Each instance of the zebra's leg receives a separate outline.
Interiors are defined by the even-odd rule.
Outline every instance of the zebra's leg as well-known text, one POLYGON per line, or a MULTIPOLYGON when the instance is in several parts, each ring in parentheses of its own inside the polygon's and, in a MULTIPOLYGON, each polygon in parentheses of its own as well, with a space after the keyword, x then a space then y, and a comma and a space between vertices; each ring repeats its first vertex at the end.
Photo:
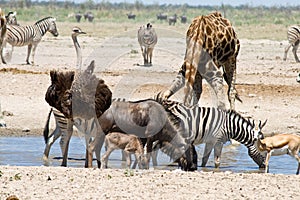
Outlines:
POLYGON ((283 60, 286 61, 287 57, 287 54, 289 50, 292 45, 290 42, 286 48, 285 48, 283 60))
MULTIPOLYGON (((47 143, 46 144, 46 148, 45 146, 43 157, 44 165, 48 166, 49 164, 49 160, 48 160, 51 147, 54 143, 62 134, 62 133, 59 127, 57 125, 55 129, 48 139, 47 143)), ((63 149, 61 148, 62 153, 63 153, 63 149)))
POLYGON ((127 168, 130 168, 131 164, 131 159, 130 152, 129 152, 125 150, 124 149, 124 153, 126 158, 126 162, 127 168))
POLYGON ((148 50, 149 58, 149 65, 152 65, 152 60, 153 48, 149 48, 148 50))
POLYGON ((212 150, 214 146, 214 144, 212 143, 206 143, 205 145, 204 154, 203 154, 201 167, 205 167, 207 163, 212 150))
POLYGON ((37 44, 35 44, 33 45, 32 54, 32 65, 34 65, 34 61, 35 53, 37 46, 37 44))
POLYGON ((223 143, 221 142, 217 142, 214 146, 214 156, 215 168, 219 168, 220 164, 221 155, 223 146, 223 143))
POLYGON ((31 53, 32 45, 33 44, 29 44, 28 47, 27 56, 26 60, 26 64, 30 64, 29 59, 31 53))
POLYGON ((65 141, 63 140, 61 140, 61 144, 63 151, 63 160, 61 166, 65 166, 65 167, 67 166, 68 152, 69 144, 71 137, 73 133, 73 123, 71 119, 68 119, 67 126, 67 132, 66 137, 64 137, 64 134, 62 134, 62 138, 60 139, 66 138, 65 139, 65 141))
POLYGON ((292 51, 294 55, 296 62, 300 62, 300 61, 297 55, 297 48, 298 50, 300 40, 298 40, 293 47, 292 51))

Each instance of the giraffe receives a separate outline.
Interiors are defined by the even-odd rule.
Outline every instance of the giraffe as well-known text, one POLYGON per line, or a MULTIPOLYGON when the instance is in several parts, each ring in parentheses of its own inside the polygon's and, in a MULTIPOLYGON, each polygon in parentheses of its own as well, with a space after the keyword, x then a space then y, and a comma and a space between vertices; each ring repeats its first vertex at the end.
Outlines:
POLYGON ((218 12, 213 12, 211 14, 194 18, 186 34, 186 51, 183 64, 170 88, 161 94, 161 99, 166 99, 170 97, 184 86, 184 104, 188 106, 191 104, 197 104, 200 98, 202 91, 202 79, 204 78, 213 89, 218 99, 218 107, 224 109, 225 107, 223 87, 223 76, 228 86, 228 99, 230 103, 230 109, 235 110, 234 103, 236 99, 242 102, 237 93, 235 88, 236 76, 236 61, 240 46, 240 43, 234 30, 229 20, 225 18, 218 12), (193 97, 193 90, 196 94, 196 97, 193 97), (221 67, 223 67, 223 72, 222 74, 221 67))

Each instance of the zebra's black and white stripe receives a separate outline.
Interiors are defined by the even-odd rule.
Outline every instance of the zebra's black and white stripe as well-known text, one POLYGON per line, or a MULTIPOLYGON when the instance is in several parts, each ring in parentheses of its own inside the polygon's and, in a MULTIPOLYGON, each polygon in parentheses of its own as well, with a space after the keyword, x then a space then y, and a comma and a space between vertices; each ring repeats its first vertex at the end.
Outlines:
POLYGON ((283 61, 287 59, 287 55, 288 51, 292 45, 293 48, 292 51, 294 55, 296 62, 300 62, 300 61, 297 55, 297 50, 299 46, 300 40, 300 25, 293 25, 288 28, 287 36, 289 44, 288 45, 285 49, 283 61))
POLYGON ((16 25, 7 25, 6 40, 6 42, 13 46, 17 46, 19 47, 28 45, 28 49, 27 56, 26 60, 27 64, 30 64, 29 59, 31 52, 31 48, 32 50, 32 64, 34 64, 34 57, 36 48, 39 43, 46 32, 50 32, 53 36, 58 36, 58 32, 56 26, 56 22, 55 24, 56 19, 52 17, 47 17, 38 21, 33 25, 26 26, 16 25))
MULTIPOLYGON (((68 135, 68 121, 66 117, 59 111, 54 108, 51 108, 45 125, 43 135, 44 133, 44 138, 46 146, 45 147, 44 151, 43 160, 45 165, 49 165, 49 155, 51 147, 58 138, 60 138, 60 146, 62 154, 63 155, 68 153, 67 149, 72 135, 68 135), (55 128, 53 132, 49 135, 49 124, 51 115, 52 111, 54 116, 55 122, 55 128)), ((91 137, 96 134, 97 129, 96 126, 96 120, 98 119, 93 118, 89 120, 84 120, 80 118, 76 118, 71 126, 75 125, 79 132, 83 134, 85 136, 86 146, 86 148, 88 144, 91 137)), ((67 163, 67 160, 63 160, 61 165, 66 167, 67 163)), ((73 134, 73 129, 72 132, 73 134)))
POLYGON ((213 147, 214 148, 215 160, 215 166, 218 167, 220 163, 220 158, 223 144, 231 139, 233 139, 245 145, 248 149, 249 156, 258 164, 260 168, 264 168, 264 162, 265 158, 260 154, 255 145, 255 141, 253 133, 255 128, 253 123, 243 117, 234 111, 228 111, 212 107, 200 107, 197 105, 190 107, 186 107, 181 103, 167 100, 162 103, 172 120, 176 125, 180 133, 191 142, 196 145, 198 144, 205 143, 205 148, 202 160, 202 166, 205 166, 213 147))
POLYGON ((149 23, 145 26, 141 26, 139 30, 138 31, 138 41, 140 45, 142 53, 144 60, 144 65, 152 65, 152 57, 154 46, 156 45, 157 41, 157 35, 154 29, 150 23, 149 23))

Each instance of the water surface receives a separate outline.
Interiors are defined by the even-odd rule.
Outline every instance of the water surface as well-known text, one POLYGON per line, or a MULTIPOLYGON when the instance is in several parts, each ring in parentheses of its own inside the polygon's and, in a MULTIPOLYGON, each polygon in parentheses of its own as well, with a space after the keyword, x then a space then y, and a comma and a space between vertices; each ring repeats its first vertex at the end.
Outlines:
MULTIPOLYGON (((0 137, 0 165, 23 166, 40 166, 44 164, 42 158, 45 145, 42 137, 0 137)), ((221 160, 221 165, 219 171, 224 171, 241 172, 252 173, 263 172, 258 170, 258 166, 254 162, 248 155, 246 146, 241 145, 233 146, 235 145, 226 144, 223 149, 221 160)), ((281 174, 295 174, 297 167, 297 161, 293 158, 287 155, 281 156, 273 156, 270 160, 270 173, 281 174)), ((72 137, 70 144, 68 166, 73 167, 84 167, 85 151, 85 143, 83 137, 72 137)), ((49 156, 50 166, 59 166, 61 162, 61 153, 58 140, 52 147, 49 156)), ((111 155, 108 164, 110 168, 119 168, 124 167, 125 163, 121 161, 121 150, 116 150, 111 155)), ((158 158, 159 169, 176 169, 176 165, 169 166, 171 163, 169 157, 159 151, 158 158)), ((214 170, 213 151, 205 168, 198 167, 198 170, 212 171, 214 170)), ((198 158, 198 166, 200 166, 204 145, 197 146, 198 158)), ((104 152, 104 148, 102 148, 101 156, 104 152)), ((93 162, 94 166, 96 166, 96 162, 93 162)))

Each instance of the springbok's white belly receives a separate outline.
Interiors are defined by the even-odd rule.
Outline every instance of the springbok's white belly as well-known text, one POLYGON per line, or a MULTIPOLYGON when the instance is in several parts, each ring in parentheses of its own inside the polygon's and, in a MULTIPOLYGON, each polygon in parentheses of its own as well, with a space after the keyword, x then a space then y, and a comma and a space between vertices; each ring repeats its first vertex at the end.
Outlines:
POLYGON ((279 149, 273 149, 271 152, 271 156, 278 156, 286 154, 290 153, 289 152, 288 146, 287 145, 279 149))

